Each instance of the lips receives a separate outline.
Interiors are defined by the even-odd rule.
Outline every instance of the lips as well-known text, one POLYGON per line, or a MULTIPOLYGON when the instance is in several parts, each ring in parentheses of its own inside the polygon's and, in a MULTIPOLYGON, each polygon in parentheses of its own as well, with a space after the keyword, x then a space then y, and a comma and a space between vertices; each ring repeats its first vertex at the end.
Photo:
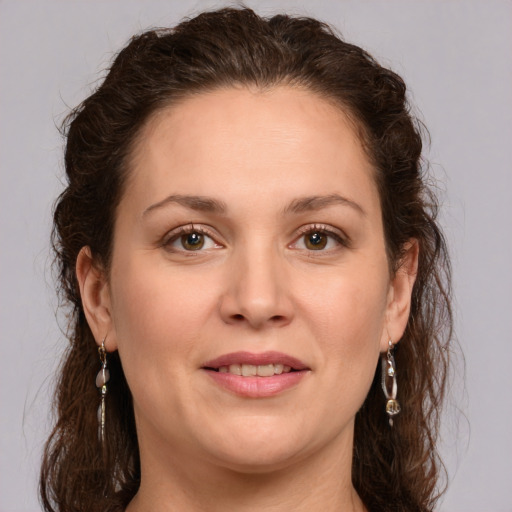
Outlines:
POLYGON ((248 352, 239 352, 227 354, 205 363, 202 368, 214 382, 222 388, 242 397, 261 398, 273 396, 296 386, 311 369, 304 363, 296 358, 280 352, 269 351, 264 353, 256 354, 248 352))
POLYGON ((247 377, 253 376, 268 377, 275 375, 279 375, 283 373, 288 373, 293 369, 289 366, 278 363, 272 364, 261 365, 241 364, 232 364, 228 366, 220 366, 217 371, 221 373, 230 373, 236 375, 247 377))
POLYGON ((206 362, 202 368, 218 371, 222 367, 229 367, 232 365, 249 365, 253 366, 280 365, 284 367, 288 367, 293 371, 299 371, 309 369, 306 364, 296 358, 280 352, 270 351, 259 354, 247 352, 237 352, 223 355, 213 360, 206 362))

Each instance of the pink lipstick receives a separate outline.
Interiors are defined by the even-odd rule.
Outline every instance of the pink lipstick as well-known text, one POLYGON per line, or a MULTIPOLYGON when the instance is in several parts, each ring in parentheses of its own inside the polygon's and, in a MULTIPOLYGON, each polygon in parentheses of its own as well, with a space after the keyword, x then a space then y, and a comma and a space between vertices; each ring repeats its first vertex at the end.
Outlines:
POLYGON ((283 353, 272 351, 262 353, 238 352, 223 355, 205 363, 202 368, 219 386, 233 393, 243 397, 260 398, 273 396, 297 385, 309 373, 310 368, 298 359, 283 353))

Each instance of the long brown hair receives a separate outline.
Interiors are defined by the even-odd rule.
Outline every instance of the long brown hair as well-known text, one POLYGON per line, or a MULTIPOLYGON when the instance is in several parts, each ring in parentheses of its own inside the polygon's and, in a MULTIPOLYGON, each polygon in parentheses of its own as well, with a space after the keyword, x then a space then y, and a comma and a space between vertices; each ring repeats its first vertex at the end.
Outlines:
POLYGON ((265 19, 248 9, 222 9, 184 21, 174 29, 151 30, 134 37, 116 57, 102 85, 69 115, 64 125, 67 187, 55 203, 53 240, 62 300, 69 308, 69 344, 57 385, 56 424, 45 448, 40 480, 41 499, 45 511, 100 511, 124 509, 137 491, 140 480, 140 466, 131 395, 117 354, 110 355, 109 365, 112 376, 107 397, 108 418, 103 448, 98 441, 96 412, 100 399, 93 379, 99 368, 97 346, 85 318, 74 268, 80 248, 89 246, 96 261, 108 271, 111 257, 115 215, 126 181, 131 148, 144 123, 156 111, 187 96, 225 86, 251 86, 266 88, 281 84, 305 88, 338 105, 353 119, 374 169, 381 202, 388 257, 393 273, 399 267, 403 248, 412 237, 419 242, 419 264, 409 321, 394 356, 400 373, 399 399, 403 410, 390 429, 385 413, 378 369, 367 398, 356 418, 352 475, 354 486, 370 511, 432 511, 439 494, 440 461, 436 451, 439 417, 445 389, 452 324, 450 304, 450 267, 443 236, 436 222, 437 201, 428 187, 427 169, 421 158, 422 142, 420 125, 411 115, 402 78, 380 65, 362 49, 343 41, 332 29, 317 20, 280 15, 265 19))

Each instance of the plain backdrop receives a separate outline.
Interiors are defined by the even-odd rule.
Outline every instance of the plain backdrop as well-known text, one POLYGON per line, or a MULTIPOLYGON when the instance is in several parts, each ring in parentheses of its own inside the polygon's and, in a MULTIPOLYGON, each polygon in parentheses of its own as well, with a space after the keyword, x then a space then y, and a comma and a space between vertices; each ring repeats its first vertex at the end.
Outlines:
MULTIPOLYGON (((428 126, 433 140, 426 154, 438 179, 444 206, 442 220, 451 248, 454 267, 457 334, 466 359, 466 385, 463 389, 463 366, 459 357, 450 408, 443 429, 443 451, 451 478, 449 490, 440 508, 441 512, 512 512, 512 408, 511 391, 512 320, 512 1, 431 1, 249 0, 245 3, 264 15, 281 11, 316 16, 336 26, 349 41, 358 43, 405 78, 418 113, 428 126)), ((0 220, 1 238, 0 287, 1 293, 0 346, 0 512, 31 512, 40 510, 37 499, 37 475, 42 446, 50 426, 49 403, 52 397, 52 373, 58 371, 59 357, 66 342, 55 317, 56 301, 50 266, 49 238, 52 202, 62 187, 62 143, 56 127, 66 112, 89 94, 115 52, 121 48, 132 34, 153 26, 170 26, 185 16, 227 3, 210 1, 58 0, 0 0, 0 220)))

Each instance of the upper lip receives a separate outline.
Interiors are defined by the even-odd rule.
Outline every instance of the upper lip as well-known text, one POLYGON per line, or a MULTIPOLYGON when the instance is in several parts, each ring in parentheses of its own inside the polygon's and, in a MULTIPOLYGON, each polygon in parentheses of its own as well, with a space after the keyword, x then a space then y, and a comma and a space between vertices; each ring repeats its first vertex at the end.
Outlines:
POLYGON ((211 368, 216 369, 220 367, 227 366, 234 364, 245 364, 259 366, 259 365, 278 364, 289 366, 295 370, 305 370, 310 368, 307 365, 295 357, 276 351, 268 351, 261 353, 254 353, 242 351, 222 355, 203 364, 202 368, 211 368))

